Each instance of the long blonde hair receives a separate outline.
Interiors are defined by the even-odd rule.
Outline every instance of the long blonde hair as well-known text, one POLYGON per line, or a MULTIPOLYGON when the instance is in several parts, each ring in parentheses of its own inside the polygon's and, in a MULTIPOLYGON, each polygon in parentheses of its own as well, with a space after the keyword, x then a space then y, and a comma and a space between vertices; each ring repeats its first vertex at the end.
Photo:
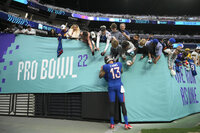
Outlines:
POLYGON ((139 42, 140 47, 141 46, 145 46, 145 43, 148 41, 145 39, 141 39, 139 42))
POLYGON ((76 24, 74 24, 69 28, 74 30, 74 27, 77 27, 77 31, 80 31, 80 29, 78 25, 76 24))
POLYGON ((77 24, 73 24, 70 28, 68 33, 71 37, 72 35, 72 38, 79 38, 80 33, 80 29, 78 25, 77 24), (77 30, 74 30, 74 27, 77 27, 77 30))

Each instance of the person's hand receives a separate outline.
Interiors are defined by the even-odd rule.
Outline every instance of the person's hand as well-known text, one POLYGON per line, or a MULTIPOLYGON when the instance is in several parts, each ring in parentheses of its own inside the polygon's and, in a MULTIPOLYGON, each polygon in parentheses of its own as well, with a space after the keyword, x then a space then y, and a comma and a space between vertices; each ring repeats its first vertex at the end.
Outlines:
POLYGON ((168 67, 171 71, 172 67, 171 66, 168 67))
POLYGON ((155 64, 158 62, 155 60, 152 62, 155 64))
POLYGON ((61 37, 62 36, 59 32, 58 36, 61 37))
POLYGON ((95 49, 98 51, 101 49, 97 48, 95 49))
POLYGON ((104 56, 106 52, 105 51, 101 53, 101 56, 104 56))
POLYGON ((133 64, 132 60, 128 66, 132 66, 133 64))
POLYGON ((127 34, 125 32, 121 32, 123 33, 121 34, 125 36, 127 34))
POLYGON ((25 31, 24 34, 28 34, 28 31, 25 31))
POLYGON ((92 56, 94 56, 94 49, 92 52, 92 56))
POLYGON ((122 57, 122 58, 125 62, 126 58, 126 57, 122 57))

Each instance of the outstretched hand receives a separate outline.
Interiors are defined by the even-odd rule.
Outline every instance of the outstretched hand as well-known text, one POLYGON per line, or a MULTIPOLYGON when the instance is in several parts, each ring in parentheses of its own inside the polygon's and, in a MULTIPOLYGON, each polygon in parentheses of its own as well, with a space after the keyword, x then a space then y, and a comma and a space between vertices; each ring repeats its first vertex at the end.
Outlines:
POLYGON ((102 65, 100 70, 103 70, 103 65, 102 65))
POLYGON ((105 52, 103 52, 102 51, 101 56, 104 56, 105 54, 105 52))

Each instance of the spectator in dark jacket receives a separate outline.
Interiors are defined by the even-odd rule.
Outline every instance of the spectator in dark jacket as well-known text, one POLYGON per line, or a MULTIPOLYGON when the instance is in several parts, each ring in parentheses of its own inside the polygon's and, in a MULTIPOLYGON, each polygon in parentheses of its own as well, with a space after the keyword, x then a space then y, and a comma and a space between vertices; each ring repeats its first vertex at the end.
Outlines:
POLYGON ((121 23, 120 26, 120 32, 121 32, 123 36, 122 39, 125 40, 130 40, 130 33, 125 29, 126 27, 125 23, 121 23))
POLYGON ((121 56, 122 49, 121 44, 120 46, 118 40, 114 39, 113 39, 111 43, 112 46, 110 52, 111 57, 113 58, 115 62, 118 62, 119 61, 119 57, 121 56))
POLYGON ((48 33, 48 37, 57 37, 56 33, 54 29, 51 29, 48 33))
POLYGON ((148 54, 148 51, 146 45, 145 45, 147 41, 146 39, 141 39, 143 40, 140 40, 137 47, 136 48, 135 54, 136 53, 137 54, 138 53, 143 55, 139 58, 141 59, 145 58, 148 54))

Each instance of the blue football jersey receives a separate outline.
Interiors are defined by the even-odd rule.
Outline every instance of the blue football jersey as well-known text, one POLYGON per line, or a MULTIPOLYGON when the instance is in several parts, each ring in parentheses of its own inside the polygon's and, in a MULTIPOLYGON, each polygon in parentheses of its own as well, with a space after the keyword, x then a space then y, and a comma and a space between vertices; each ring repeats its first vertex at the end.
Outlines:
POLYGON ((105 76, 106 74, 106 79, 108 82, 108 87, 120 86, 122 85, 121 80, 121 74, 122 64, 119 62, 115 62, 117 63, 110 64, 106 64, 103 66, 103 70, 106 72, 105 76))
POLYGON ((67 39, 67 35, 68 29, 67 31, 63 31, 63 30, 59 33, 61 34, 63 39, 67 39))
POLYGON ((107 38, 106 35, 101 35, 100 38, 100 42, 106 42, 107 38))
POLYGON ((193 60, 189 59, 188 61, 190 65, 191 71, 193 76, 196 76, 197 75, 196 68, 196 67, 193 60))

